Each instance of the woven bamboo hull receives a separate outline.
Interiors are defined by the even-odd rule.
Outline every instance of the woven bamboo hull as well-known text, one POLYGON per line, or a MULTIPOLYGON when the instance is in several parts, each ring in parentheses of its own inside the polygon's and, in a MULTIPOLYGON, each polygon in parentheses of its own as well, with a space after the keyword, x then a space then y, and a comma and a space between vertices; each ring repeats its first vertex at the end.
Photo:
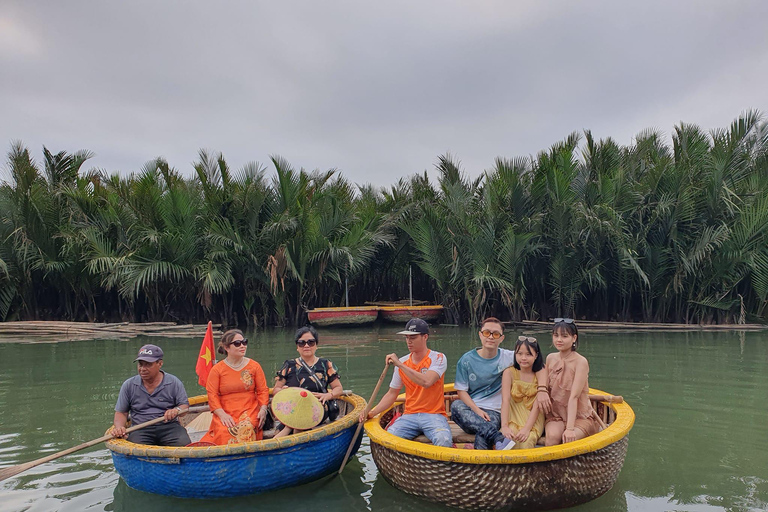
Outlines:
POLYGON ((354 326, 363 325, 375 322, 378 316, 378 312, 379 308, 375 306, 365 306, 367 307, 331 308, 318 308, 307 312, 308 316, 309 322, 317 326, 328 326, 332 325, 343 326, 354 326))
POLYGON ((433 322, 440 318, 444 307, 440 305, 430 305, 428 306, 388 306, 380 308, 380 314, 384 320, 397 323, 403 323, 408 321, 413 318, 420 318, 428 322, 433 322))
POLYGON ((479 465, 437 461, 415 455, 407 454, 372 443, 371 448, 374 461, 383 477, 393 486, 405 492, 427 500, 467 510, 492 511, 544 511, 573 506, 593 500, 604 494, 614 485, 623 464, 629 439, 625 437, 619 441, 597 451, 561 460, 527 464, 497 464, 479 465))
MULTIPOLYGON (((112 454, 115 469, 129 487, 146 492, 185 498, 221 498, 257 494, 311 482, 338 470, 355 433, 358 418, 365 406, 365 401, 357 395, 342 398, 355 408, 336 421, 317 429, 286 437, 226 446, 180 448, 139 445, 123 440, 114 440, 106 443, 112 454)), ((361 435, 356 441, 355 453, 360 443, 361 435)))
MULTIPOLYGON (((605 430, 582 440, 562 445, 521 450, 468 450, 440 447, 399 438, 382 429, 392 416, 392 409, 365 423, 365 429, 370 439, 373 459, 381 474, 391 485, 405 492, 427 500, 467 510, 498 511, 511 511, 515 510, 536 511, 550 510, 582 504, 601 496, 615 484, 625 458, 628 444, 628 433, 634 422, 634 413, 626 403, 602 405, 613 419, 605 430)), ((449 394, 454 390, 450 384, 444 388, 449 394)), ((606 394, 597 390, 591 390, 592 394, 606 394)))

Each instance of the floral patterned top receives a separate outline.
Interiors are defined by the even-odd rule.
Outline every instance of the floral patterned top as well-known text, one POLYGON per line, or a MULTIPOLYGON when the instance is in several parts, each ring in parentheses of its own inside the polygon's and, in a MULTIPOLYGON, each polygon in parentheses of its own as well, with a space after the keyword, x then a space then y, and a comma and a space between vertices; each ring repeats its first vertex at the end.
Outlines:
POLYGON ((328 392, 328 388, 332 382, 340 378, 336 366, 329 360, 320 357, 310 368, 319 382, 324 386, 319 390, 317 384, 305 367, 300 363, 301 359, 297 358, 285 361, 282 368, 276 374, 277 377, 286 381, 286 386, 293 387, 300 387, 306 389, 311 392, 324 393, 328 392))

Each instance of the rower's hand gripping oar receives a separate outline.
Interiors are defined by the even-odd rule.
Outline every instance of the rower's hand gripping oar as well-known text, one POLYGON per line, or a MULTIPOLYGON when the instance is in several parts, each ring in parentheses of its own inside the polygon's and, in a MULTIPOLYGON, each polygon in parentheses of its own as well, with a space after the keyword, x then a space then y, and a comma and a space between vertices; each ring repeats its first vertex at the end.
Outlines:
MULTIPOLYGON (((388 370, 390 363, 388 359, 370 398, 362 414, 365 418, 373 407, 373 402, 382 384, 388 370)), ((359 422, 338 472, 339 475, 343 470, 350 456, 351 452, 363 426, 363 422, 359 422)))
MULTIPOLYGON (((111 433, 98 438, 48 456, 25 463, 0 470, 0 482, 34 467, 81 450, 115 438, 111 433)), ((126 430, 126 434, 164 421, 164 415, 154 419, 131 427, 126 430)), ((189 412, 202 412, 208 410, 208 406, 191 407, 186 410, 182 410, 177 417, 185 414, 189 412)))

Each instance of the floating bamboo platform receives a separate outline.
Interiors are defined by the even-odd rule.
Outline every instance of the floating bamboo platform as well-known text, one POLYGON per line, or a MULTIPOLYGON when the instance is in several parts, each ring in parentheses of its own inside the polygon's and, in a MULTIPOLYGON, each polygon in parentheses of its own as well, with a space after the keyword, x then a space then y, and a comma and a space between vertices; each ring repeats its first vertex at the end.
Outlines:
MULTIPOLYGON (((0 323, 0 343, 53 343, 69 341, 79 341, 103 338, 114 339, 130 339, 138 336, 187 337, 203 337, 207 328, 207 324, 195 324, 179 325, 172 322, 122 323, 103 323, 48 321, 23 321, 21 322, 6 322, 0 323)), ((221 324, 214 324, 214 334, 219 336, 221 324)))
MULTIPOLYGON (((593 331, 635 330, 658 331, 760 331, 768 329, 768 325, 758 324, 730 324, 714 325, 692 324, 660 323, 605 322, 589 321, 576 319, 576 322, 580 330, 585 329, 593 331)), ((552 321, 536 321, 524 320, 517 322, 504 322, 505 325, 541 329, 551 329, 552 321)))

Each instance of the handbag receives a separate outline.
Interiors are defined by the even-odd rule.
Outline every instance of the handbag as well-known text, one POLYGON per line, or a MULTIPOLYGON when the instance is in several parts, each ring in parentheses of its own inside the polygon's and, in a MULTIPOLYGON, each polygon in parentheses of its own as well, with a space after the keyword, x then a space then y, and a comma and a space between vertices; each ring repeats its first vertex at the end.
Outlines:
MULTIPOLYGON (((326 417, 331 421, 335 421, 339 414, 340 410, 336 398, 325 402, 326 417)), ((300 356, 297 361, 308 371, 310 377, 319 389, 323 389, 327 393, 327 386, 325 386, 320 382, 315 373, 300 356)))

